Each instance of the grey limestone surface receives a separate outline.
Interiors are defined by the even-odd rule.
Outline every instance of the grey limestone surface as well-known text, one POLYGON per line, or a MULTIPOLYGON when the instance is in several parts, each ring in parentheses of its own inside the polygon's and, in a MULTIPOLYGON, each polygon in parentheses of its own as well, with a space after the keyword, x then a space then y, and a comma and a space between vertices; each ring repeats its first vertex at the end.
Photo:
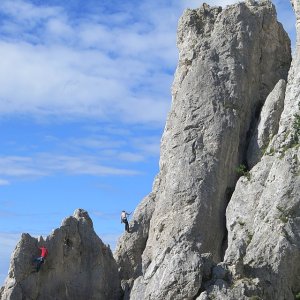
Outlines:
MULTIPOLYGON (((122 235, 114 255, 118 264, 126 299, 194 299, 200 292, 206 280, 203 271, 205 263, 201 254, 210 253, 213 264, 218 264, 223 260, 227 242, 225 210, 237 180, 236 167, 246 159, 249 136, 259 119, 257 115, 265 103, 268 96, 275 87, 270 105, 266 104, 268 112, 273 109, 276 101, 280 107, 273 123, 262 118, 269 135, 275 134, 278 129, 279 118, 282 111, 284 87, 291 61, 290 42, 281 25, 277 22, 275 9, 270 1, 248 1, 229 6, 224 9, 203 4, 199 9, 185 11, 179 22, 177 43, 179 51, 179 59, 172 90, 172 106, 166 124, 161 144, 160 169, 151 195, 143 200, 143 204, 136 209, 133 218, 136 229, 135 233, 122 235)), ((225 290, 230 284, 223 279, 216 279, 217 285, 206 283, 208 291, 218 289, 225 290)), ((241 288, 236 297, 244 294, 241 288)))
POLYGON ((72 299, 81 300, 95 300, 120 299, 120 284, 117 266, 111 251, 100 239, 93 230, 93 223, 86 211, 79 209, 74 212, 74 215, 65 219, 60 228, 56 229, 45 240, 41 237, 38 239, 32 237, 28 234, 23 234, 12 255, 9 273, 4 286, 1 292, 1 300, 55 300, 68 300, 72 299), (38 273, 31 262, 41 254, 39 249, 42 245, 46 246, 49 252, 45 262, 38 273))

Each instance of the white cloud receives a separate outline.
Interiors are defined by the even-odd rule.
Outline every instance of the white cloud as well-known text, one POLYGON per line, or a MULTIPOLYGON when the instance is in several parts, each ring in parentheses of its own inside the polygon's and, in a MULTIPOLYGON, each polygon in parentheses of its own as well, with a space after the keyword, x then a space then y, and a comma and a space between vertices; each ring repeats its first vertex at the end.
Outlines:
POLYGON ((146 126, 122 126, 124 127, 114 126, 98 125, 97 127, 84 125, 75 132, 71 129, 72 125, 67 125, 61 131, 49 134, 42 132, 35 135, 33 140, 29 135, 29 140, 25 138, 21 147, 16 147, 16 142, 13 140, 5 144, 5 152, 10 154, 4 154, 0 155, 0 185, 12 184, 15 180, 34 179, 61 174, 65 176, 87 175, 94 176, 130 176, 139 175, 147 171, 143 165, 159 157, 159 145, 160 133, 156 129, 150 129, 146 126))
POLYGON ((40 177, 49 176, 60 173, 71 175, 90 175, 94 176, 113 175, 117 175, 130 176, 139 174, 139 172, 135 170, 111 167, 100 164, 98 157, 92 156, 78 156, 56 155, 48 153, 38 154, 32 157, 14 156, 5 156, 0 157, 0 175, 11 178, 21 178, 40 177))
MULTIPOLYGON (((78 157, 60 156, 44 155, 37 158, 45 162, 45 169, 50 171, 57 172, 61 171, 73 175, 92 175, 96 176, 109 175, 136 175, 140 173, 133 170, 109 167, 100 165, 96 157, 78 157)), ((43 165, 40 162, 39 165, 43 165)))
POLYGON ((51 17, 55 17, 62 10, 58 7, 44 6, 35 6, 29 2, 18 0, 11 1, 9 0, 2 0, 0 4, 0 10, 4 13, 14 18, 14 20, 19 21, 26 22, 30 21, 35 22, 38 20, 47 19, 51 17))
MULTIPOLYGON (((170 98, 169 87, 173 77, 162 69, 170 67, 174 68, 176 63, 175 36, 175 30, 166 32, 159 32, 155 27, 147 32, 141 32, 149 20, 132 24, 112 24, 108 25, 94 18, 86 19, 71 20, 61 8, 37 7, 22 1, 18 1, 13 4, 5 0, 5 5, 0 6, 1 11, 11 16, 10 23, 6 20, 6 28, 10 28, 10 33, 0 43, 0 54, 4 62, 0 70, 0 84, 2 88, 0 92, 0 114, 27 114, 35 116, 87 117, 109 119, 117 117, 122 121, 133 123, 138 122, 163 123, 169 106, 170 98), (25 12, 22 17, 17 17, 13 11, 25 12), (28 19, 32 20, 29 25, 23 24, 28 19), (36 36, 32 37, 32 30, 36 36), (21 40, 15 40, 21 36, 21 40), (40 24, 39 29, 35 28, 40 24)), ((122 18, 118 15, 117 23, 130 17, 123 13, 122 18)))
POLYGON ((0 55, 5 58, 0 71, 0 83, 2 87, 0 94, 1 103, 0 108, 0 113, 21 113, 45 115, 61 115, 81 117, 87 116, 105 118, 118 115, 121 119, 130 122, 163 122, 168 108, 168 102, 161 95, 154 97, 161 92, 154 87, 159 77, 159 89, 163 88, 162 83, 169 87, 171 76, 159 76, 155 70, 147 63, 135 60, 118 58, 112 59, 102 53, 98 53, 93 50, 76 50, 59 46, 48 48, 44 46, 35 46, 28 44, 14 44, 3 42, 0 45, 0 55), (147 95, 153 93, 153 99, 147 95), (134 88, 140 90, 134 92, 134 88))
POLYGON ((5 186, 10 184, 10 182, 9 181, 4 179, 0 179, 0 186, 5 186))
POLYGON ((151 157, 159 155, 159 149, 160 147, 159 142, 160 136, 144 131, 143 130, 142 137, 138 137, 138 133, 124 130, 109 129, 102 130, 101 134, 75 138, 71 137, 63 140, 53 136, 44 138, 49 142, 53 143, 53 147, 57 149, 59 148, 61 152, 77 155, 80 153, 80 155, 90 153, 97 153, 99 158, 101 161, 110 162, 118 161, 137 162, 144 161, 151 157))
POLYGON ((136 153, 127 152, 123 152, 121 153, 117 156, 118 158, 118 159, 129 162, 139 162, 144 161, 145 157, 143 155, 136 153))
POLYGON ((70 149, 79 148, 84 149, 84 148, 96 150, 107 149, 115 149, 124 146, 125 142, 119 139, 114 140, 107 136, 103 135, 92 135, 94 136, 89 136, 82 138, 69 138, 66 143, 61 141, 61 143, 63 143, 70 149))
POLYGON ((74 36, 75 33, 73 28, 63 20, 56 17, 57 18, 52 18, 47 22, 46 27, 46 33, 50 35, 52 35, 56 37, 64 37, 70 39, 70 37, 74 36))
POLYGON ((160 152, 160 137, 152 136, 146 136, 148 137, 138 138, 134 138, 132 142, 136 148, 137 149, 149 156, 159 156, 160 152))
POLYGON ((102 218, 106 220, 114 220, 118 218, 119 218, 119 214, 120 214, 119 212, 109 213, 101 211, 91 211, 90 213, 96 217, 98 217, 102 218))
MULTIPOLYGON (((21 233, 14 233, 0 232, 0 244, 4 246, 0 248, 1 253, 2 251, 6 253, 11 253, 11 250, 9 249, 13 249, 16 245, 17 243, 20 239, 21 233)), ((1 254, 0 256, 1 258, 1 254)))
POLYGON ((0 157, 0 175, 2 176, 17 177, 37 177, 44 176, 48 173, 43 172, 38 168, 33 167, 34 160, 30 157, 9 156, 3 157, 4 156, 0 157))

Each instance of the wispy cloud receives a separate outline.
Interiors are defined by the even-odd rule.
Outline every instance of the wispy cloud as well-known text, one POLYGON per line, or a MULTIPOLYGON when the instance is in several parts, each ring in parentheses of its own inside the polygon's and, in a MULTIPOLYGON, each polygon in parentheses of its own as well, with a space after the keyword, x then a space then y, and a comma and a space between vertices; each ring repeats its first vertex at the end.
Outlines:
POLYGON ((119 211, 117 212, 113 212, 109 213, 101 211, 91 211, 91 215, 95 215, 93 216, 98 217, 105 219, 106 220, 115 220, 117 217, 118 219, 120 214, 119 211))
MULTIPOLYGON (((146 23, 133 20, 129 23, 119 24, 119 20, 114 24, 106 24, 104 16, 100 16, 81 19, 71 19, 63 8, 36 6, 23 1, 5 1, 0 7, 0 11, 7 17, 2 27, 2 40, 0 44, 0 55, 6 59, 0 70, 0 83, 3 88, 0 92, 0 114, 25 114, 42 116, 57 115, 65 117, 87 117, 107 119, 117 116, 122 120, 128 122, 157 122, 161 123, 164 119, 169 105, 169 88, 172 77, 168 72, 169 67, 174 68, 176 61, 176 51, 174 47, 175 35, 164 32, 160 32, 155 28, 145 30, 146 23)), ((125 20, 133 18, 128 11, 122 14, 125 20)))
POLYGON ((4 179, 0 179, 0 186, 5 186, 10 184, 10 182, 9 181, 4 179))
POLYGON ((112 139, 107 135, 101 134, 103 135, 97 135, 89 136, 81 138, 69 138, 66 144, 70 147, 75 147, 91 149, 97 150, 106 149, 115 149, 124 146, 125 142, 124 140, 116 139, 118 140, 112 139))
POLYGON ((94 176, 113 175, 136 175, 140 173, 134 170, 110 167, 100 164, 97 157, 93 156, 81 156, 79 157, 63 155, 56 155, 48 153, 41 153, 31 157, 17 156, 5 156, 0 157, 0 175, 11 178, 25 178, 50 176, 56 174, 79 175, 90 175, 94 176))
POLYGON ((32 177, 46 175, 46 173, 38 169, 33 167, 34 162, 33 158, 29 157, 9 156, 5 156, 7 157, 0 157, 0 172, 1 176, 9 176, 13 177, 17 176, 34 176, 32 177))
POLYGON ((159 144, 160 134, 155 130, 144 128, 137 126, 136 128, 126 127, 119 128, 111 126, 106 128, 98 124, 97 128, 85 128, 85 122, 82 127, 77 128, 76 132, 72 130, 72 124, 60 127, 60 131, 52 132, 52 134, 44 134, 44 127, 37 128, 34 138, 25 136, 21 147, 17 147, 13 139, 5 147, 4 151, 0 157, 0 185, 5 185, 13 183, 17 179, 35 179, 50 176, 59 175, 74 176, 79 175, 102 176, 127 176, 140 175, 147 171, 144 165, 159 157, 159 144))
POLYGON ((137 137, 132 140, 133 145, 142 152, 150 156, 158 157, 160 152, 160 137, 156 136, 146 136, 148 137, 139 138, 137 137))
POLYGON ((56 212, 18 212, 14 210, 8 210, 0 209, 0 216, 3 218, 29 218, 36 217, 34 218, 40 217, 44 218, 45 216, 52 217, 60 215, 60 213, 56 212))
POLYGON ((159 144, 160 137, 157 135, 151 135, 147 132, 146 136, 141 137, 135 136, 119 136, 99 135, 90 136, 82 138, 70 138, 65 141, 61 141, 62 146, 69 151, 74 152, 81 150, 88 151, 97 151, 102 160, 109 161, 116 161, 139 162, 144 161, 153 156, 158 157, 160 145, 159 144))
POLYGON ((18 0, 11 1, 7 0, 3 0, 0 4, 0 8, 2 12, 9 16, 13 17, 16 22, 35 22, 38 20, 48 19, 48 18, 57 16, 60 11, 60 7, 38 6, 33 5, 29 2, 18 0))
MULTIPOLYGON (((0 238, 1 242, 0 244, 6 247, 10 247, 10 248, 14 247, 20 238, 21 234, 22 233, 14 233, 0 232, 0 238)), ((2 247, 1 248, 2 250, 2 247)))

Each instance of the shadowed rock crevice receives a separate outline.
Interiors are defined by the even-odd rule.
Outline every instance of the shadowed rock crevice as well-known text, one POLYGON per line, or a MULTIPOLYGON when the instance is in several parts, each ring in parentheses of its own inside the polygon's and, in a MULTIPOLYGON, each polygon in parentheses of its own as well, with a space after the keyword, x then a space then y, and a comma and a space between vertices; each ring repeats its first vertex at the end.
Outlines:
POLYGON ((284 108, 284 101, 286 89, 286 80, 280 79, 272 91, 268 96, 264 104, 261 109, 260 113, 253 123, 254 125, 249 136, 247 151, 245 158, 249 167, 252 168, 261 158, 265 154, 272 154, 274 148, 270 147, 269 146, 274 136, 278 133, 279 127, 280 118, 284 108))

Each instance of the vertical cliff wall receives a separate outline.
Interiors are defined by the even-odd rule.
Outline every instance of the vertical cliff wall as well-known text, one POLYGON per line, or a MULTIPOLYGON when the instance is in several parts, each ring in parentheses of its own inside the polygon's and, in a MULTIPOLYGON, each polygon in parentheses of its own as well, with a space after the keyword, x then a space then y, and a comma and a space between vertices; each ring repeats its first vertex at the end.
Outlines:
MULTIPOLYGON (((205 5, 198 9, 185 11, 179 22, 178 35, 179 60, 172 91, 172 107, 166 125, 161 145, 160 172, 155 181, 152 193, 144 199, 135 212, 132 223, 133 229, 131 234, 126 234, 120 239, 115 253, 126 298, 135 299, 194 299, 200 293, 207 276, 205 272, 208 257, 216 263, 222 261, 226 245, 225 210, 237 180, 236 167, 242 163, 247 164, 246 157, 248 145, 259 118, 259 113, 267 97, 280 79, 286 80, 291 58, 289 40, 281 25, 277 22, 275 9, 270 1, 248 1, 223 8, 205 5)), ((281 81, 281 87, 285 87, 285 83, 281 81)))
POLYGON ((61 227, 53 232, 46 240, 33 238, 28 234, 23 234, 21 239, 12 255, 9 273, 4 286, 1 291, 1 300, 19 300, 23 299, 28 300, 54 300, 52 299, 67 300, 73 299, 80 300, 96 300, 119 299, 120 295, 120 284, 116 262, 114 260, 110 249, 105 245, 101 241, 94 231, 92 221, 86 212, 82 209, 75 211, 73 216, 64 220, 61 227), (40 255, 40 249, 37 249, 43 245, 50 251, 45 264, 42 265, 41 270, 37 273, 31 261, 40 255))
MULTIPOLYGON (((267 146, 261 159, 250 172, 249 179, 243 178, 239 180, 227 209, 227 226, 229 235, 228 244, 223 267, 232 278, 222 278, 210 285, 206 286, 207 291, 203 292, 198 299, 204 300, 213 299, 249 299, 250 296, 259 299, 293 300, 300 296, 300 201, 299 197, 300 187, 300 153, 299 149, 300 141, 300 66, 299 39, 300 25, 299 21, 300 15, 300 6, 298 0, 292 1, 297 17, 297 32, 298 38, 296 51, 289 74, 284 103, 284 109, 280 119, 278 132, 268 141, 267 146)), ((262 113, 258 127, 266 127, 264 121, 268 114, 268 109, 262 111, 262 113)))

